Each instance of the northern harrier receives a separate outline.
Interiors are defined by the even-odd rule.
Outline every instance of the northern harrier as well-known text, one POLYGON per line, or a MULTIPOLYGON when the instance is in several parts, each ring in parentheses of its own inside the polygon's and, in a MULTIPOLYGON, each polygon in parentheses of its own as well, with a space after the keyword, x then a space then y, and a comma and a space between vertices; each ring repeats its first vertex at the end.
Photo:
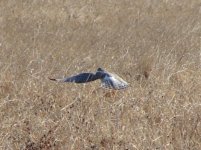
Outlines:
POLYGON ((93 81, 99 79, 101 80, 101 87, 109 89, 119 90, 122 89, 126 89, 124 88, 128 87, 128 83, 121 78, 115 74, 110 73, 105 70, 101 69, 103 68, 98 68, 96 72, 97 73, 82 73, 71 77, 61 78, 63 79, 48 78, 51 80, 61 82, 68 82, 81 83, 85 83, 93 81))

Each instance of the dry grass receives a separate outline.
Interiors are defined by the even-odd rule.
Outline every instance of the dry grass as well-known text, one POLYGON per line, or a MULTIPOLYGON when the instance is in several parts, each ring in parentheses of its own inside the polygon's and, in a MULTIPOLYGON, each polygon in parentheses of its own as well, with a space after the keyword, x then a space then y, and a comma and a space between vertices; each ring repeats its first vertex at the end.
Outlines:
POLYGON ((54 0, 43 1, 39 0, 29 0, 7 1, 0 1, 0 108, 0 149, 98 149, 115 150, 124 149, 135 150, 148 149, 179 149, 188 149, 197 150, 201 149, 201 58, 201 1, 197 0, 186 1, 182 0, 128 0, 124 1, 118 0, 101 0, 97 1, 79 0, 68 0, 64 1, 54 0), (95 90, 99 85, 99 81, 85 85, 63 84, 56 84, 48 80, 47 76, 56 77, 74 74, 78 72, 95 71, 98 67, 103 67, 118 74, 128 81, 131 85, 127 90, 118 92, 115 97, 105 94, 105 89, 95 90))

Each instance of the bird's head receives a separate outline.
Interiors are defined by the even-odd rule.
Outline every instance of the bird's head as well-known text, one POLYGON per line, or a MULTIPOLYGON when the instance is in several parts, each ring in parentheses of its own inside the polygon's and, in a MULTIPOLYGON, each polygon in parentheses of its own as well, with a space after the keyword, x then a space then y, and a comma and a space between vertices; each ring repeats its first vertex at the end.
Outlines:
POLYGON ((96 70, 100 72, 104 71, 104 69, 100 68, 99 68, 96 70))
POLYGON ((96 75, 97 78, 103 78, 105 75, 105 73, 103 69, 102 68, 98 68, 95 75, 96 75))

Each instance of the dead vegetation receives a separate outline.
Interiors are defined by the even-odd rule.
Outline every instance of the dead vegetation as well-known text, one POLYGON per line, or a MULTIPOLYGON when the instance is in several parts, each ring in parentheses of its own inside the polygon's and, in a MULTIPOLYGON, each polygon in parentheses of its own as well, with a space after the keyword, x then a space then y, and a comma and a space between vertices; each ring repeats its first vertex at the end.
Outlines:
POLYGON ((168 149, 188 149, 197 150, 201 149, 201 76, 200 65, 201 31, 201 2, 197 0, 188 1, 178 0, 168 0, 158 1, 154 0, 100 1, 74 0, 56 1, 28 1, 0 1, 0 9, 0 118, 0 149, 90 149, 94 150, 99 149, 168 149), (94 71, 100 66, 118 74, 131 84, 127 90, 121 91, 114 95, 98 88, 100 83, 96 82, 84 85, 66 84, 57 84, 49 81, 47 77, 57 77, 71 75, 79 72, 94 71))

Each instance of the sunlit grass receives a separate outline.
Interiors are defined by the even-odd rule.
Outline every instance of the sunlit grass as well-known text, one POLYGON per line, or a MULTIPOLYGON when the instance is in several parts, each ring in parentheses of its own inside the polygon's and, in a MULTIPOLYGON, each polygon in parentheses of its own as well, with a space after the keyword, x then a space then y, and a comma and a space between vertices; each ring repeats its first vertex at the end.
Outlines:
POLYGON ((154 0, 118 1, 60 1, 4 1, 0 2, 0 93, 0 149, 169 149, 201 149, 201 125, 200 121, 201 105, 201 92, 200 49, 200 39, 201 31, 200 6, 198 1, 174 1, 168 0, 159 2, 154 0), (100 88, 100 82, 96 81, 88 84, 62 84, 49 81, 47 77, 57 77, 70 76, 82 72, 95 72, 99 66, 117 74, 131 84, 126 90, 119 91, 115 94, 100 88))

